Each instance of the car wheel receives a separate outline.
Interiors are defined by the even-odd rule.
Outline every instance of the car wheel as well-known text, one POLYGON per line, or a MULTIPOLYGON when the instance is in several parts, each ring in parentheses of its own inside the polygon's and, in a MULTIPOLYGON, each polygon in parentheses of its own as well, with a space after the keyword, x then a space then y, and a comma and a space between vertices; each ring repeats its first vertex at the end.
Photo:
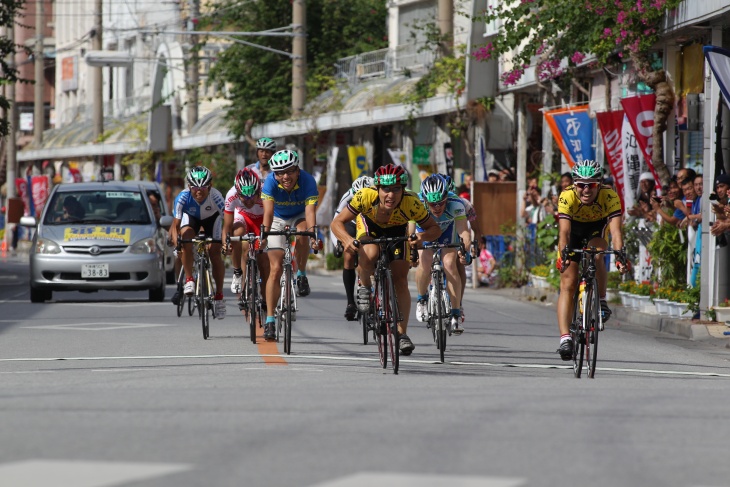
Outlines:
POLYGON ((164 301, 165 297, 165 284, 166 283, 162 282, 159 287, 155 288, 149 290, 149 300, 155 302, 160 302, 164 301))
POLYGON ((52 295, 52 291, 43 290, 34 288, 31 285, 30 290, 30 299, 32 303, 42 303, 46 301, 51 299, 52 295))

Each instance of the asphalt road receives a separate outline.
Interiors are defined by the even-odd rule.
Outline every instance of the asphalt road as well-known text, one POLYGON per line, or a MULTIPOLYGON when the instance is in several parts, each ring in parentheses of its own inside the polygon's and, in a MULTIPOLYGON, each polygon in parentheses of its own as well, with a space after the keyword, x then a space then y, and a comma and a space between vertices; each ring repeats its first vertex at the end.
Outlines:
POLYGON ((504 292, 467 290, 465 334, 449 339, 445 365, 439 363, 430 332, 416 322, 413 309, 409 334, 417 347, 412 357, 402 358, 399 376, 380 368, 375 345, 362 345, 359 324, 343 321, 344 293, 340 277, 311 276, 312 295, 301 299, 291 356, 283 356, 282 345, 252 345, 234 300, 229 297, 227 319, 211 323, 211 340, 203 340, 198 318, 177 317, 171 303, 148 303, 145 292, 55 293, 51 303, 30 304, 26 264, 0 259, 0 485, 29 487, 174 486, 486 486, 491 487, 584 484, 595 486, 728 486, 730 467, 725 461, 727 402, 730 397, 730 351, 637 328, 611 326, 601 335, 597 378, 577 380, 558 356, 554 308, 513 300, 504 292))

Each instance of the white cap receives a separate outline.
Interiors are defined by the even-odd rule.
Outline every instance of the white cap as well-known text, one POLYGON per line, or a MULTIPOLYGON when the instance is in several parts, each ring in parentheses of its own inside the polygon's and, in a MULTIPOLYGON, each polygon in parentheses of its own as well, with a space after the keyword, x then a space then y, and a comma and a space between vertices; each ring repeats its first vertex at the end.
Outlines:
POLYGON ((648 180, 655 181, 655 180, 651 172, 645 172, 640 175, 639 181, 648 180))

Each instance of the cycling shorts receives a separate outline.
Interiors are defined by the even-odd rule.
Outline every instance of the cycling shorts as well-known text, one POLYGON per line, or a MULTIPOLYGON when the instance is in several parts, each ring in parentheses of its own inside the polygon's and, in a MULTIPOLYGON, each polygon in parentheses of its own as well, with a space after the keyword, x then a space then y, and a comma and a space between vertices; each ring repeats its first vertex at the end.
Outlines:
MULTIPOLYGON (((589 241, 597 237, 606 240, 608 235, 608 219, 606 218, 600 220, 591 222, 578 222, 574 220, 571 223, 571 228, 569 248, 582 248, 586 246, 589 241)), ((570 254, 570 260, 574 262, 580 261, 580 254, 570 254)))
MULTIPOLYGON (((361 213, 356 219, 356 238, 361 241, 363 237, 379 238, 382 237, 398 237, 406 235, 407 225, 392 226, 384 228, 380 226, 372 220, 361 213)), ((409 258, 410 254, 410 246, 404 242, 389 244, 388 249, 389 260, 403 260, 409 258)))
POLYGON ((261 218, 254 219, 250 214, 240 211, 237 209, 234 214, 233 224, 234 228, 240 226, 245 226, 246 230, 246 233, 253 233, 257 236, 260 236, 260 227, 262 222, 261 218))
MULTIPOLYGON (((458 241, 457 235, 456 233, 455 222, 451 221, 447 227, 442 232, 440 236, 436 241, 437 243, 442 244, 450 244, 458 241)), ((421 234, 424 230, 417 226, 416 231, 421 234)))
MULTIPOLYGON (((301 222, 306 220, 304 211, 301 213, 290 218, 285 219, 274 216, 270 231, 283 231, 287 225, 292 230, 296 230, 296 226, 301 222)), ((267 236, 267 246, 268 250, 277 249, 284 249, 285 245, 285 237, 280 235, 267 236)))
POLYGON ((182 215, 181 224, 181 230, 185 227, 191 227, 197 234, 202 226, 205 236, 217 240, 221 240, 222 236, 222 218, 220 212, 201 220, 186 213, 182 215))

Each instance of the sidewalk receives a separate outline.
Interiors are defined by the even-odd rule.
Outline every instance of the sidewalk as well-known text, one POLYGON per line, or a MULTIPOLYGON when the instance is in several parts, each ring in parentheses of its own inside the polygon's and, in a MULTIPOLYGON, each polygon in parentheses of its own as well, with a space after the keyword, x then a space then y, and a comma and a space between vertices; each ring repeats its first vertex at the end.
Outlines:
MULTIPOLYGON (((624 307, 620 304, 608 303, 614 314, 606 326, 627 325, 645 327, 659 332, 671 334, 695 341, 700 341, 726 348, 730 348, 730 335, 724 335, 725 330, 730 332, 730 327, 722 323, 704 321, 688 319, 679 319, 661 315, 645 313, 634 309, 624 307)), ((544 289, 525 286, 519 289, 503 289, 495 291, 509 298, 527 301, 536 301, 544 303, 554 309, 557 305, 558 292, 548 289, 544 289)))

